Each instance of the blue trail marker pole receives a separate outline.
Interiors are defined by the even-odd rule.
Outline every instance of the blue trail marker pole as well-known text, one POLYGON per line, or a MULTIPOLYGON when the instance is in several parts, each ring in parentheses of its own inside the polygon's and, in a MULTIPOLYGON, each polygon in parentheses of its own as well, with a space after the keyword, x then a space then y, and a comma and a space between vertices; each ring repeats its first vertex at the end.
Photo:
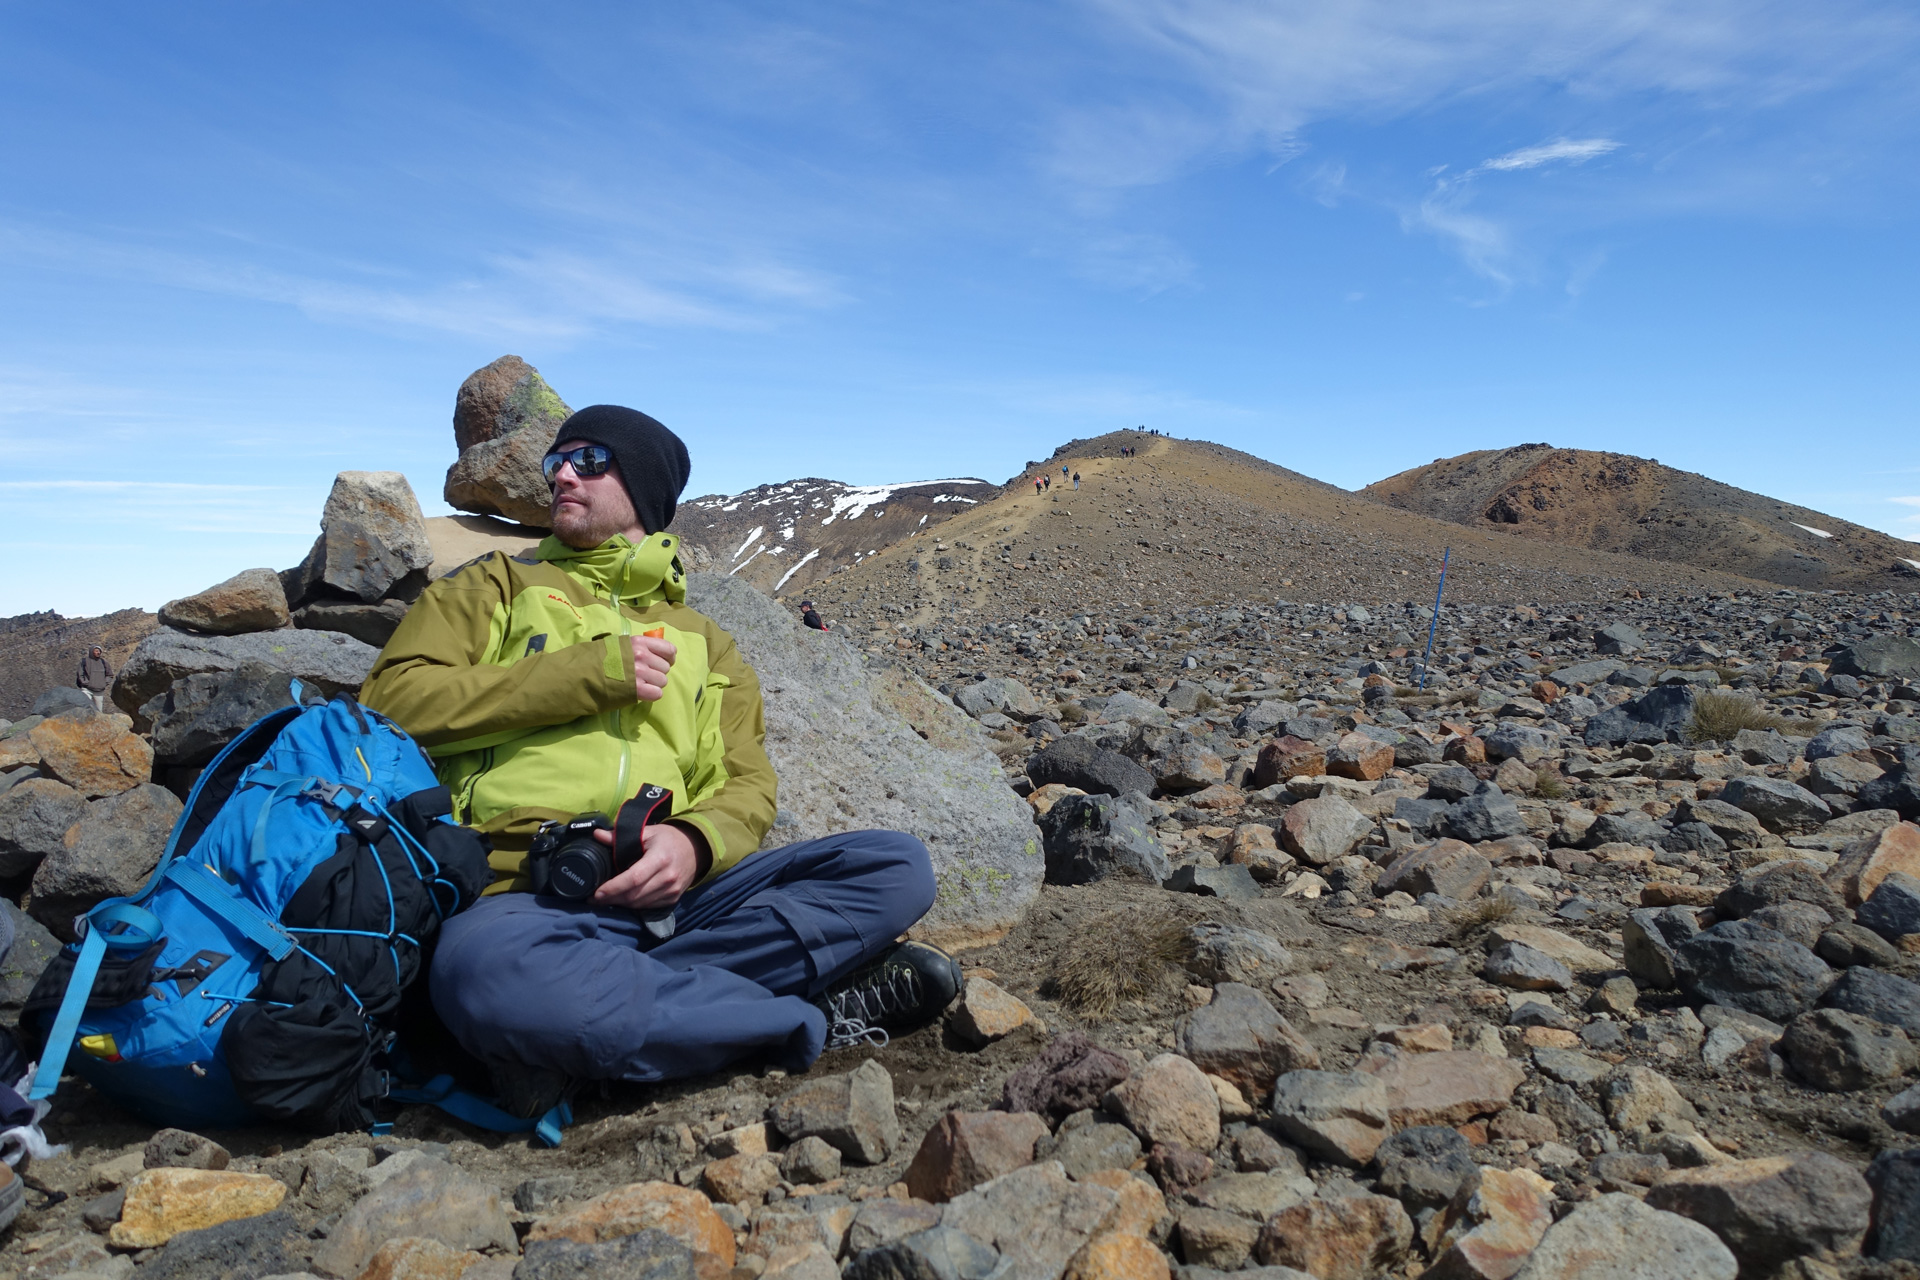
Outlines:
POLYGON ((1425 651, 1423 658, 1419 689, 1424 690, 1427 680, 1431 656, 1444 587, 1445 578, 1450 556, 1450 546, 1443 551, 1443 562, 1425 651))

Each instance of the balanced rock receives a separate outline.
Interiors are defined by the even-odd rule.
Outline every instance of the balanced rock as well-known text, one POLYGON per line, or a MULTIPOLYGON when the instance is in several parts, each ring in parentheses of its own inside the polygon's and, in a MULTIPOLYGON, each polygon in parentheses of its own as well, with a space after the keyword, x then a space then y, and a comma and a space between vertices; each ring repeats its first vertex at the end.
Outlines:
POLYGON ((433 563, 432 549, 418 503, 402 472, 345 471, 338 474, 323 510, 321 534, 300 571, 304 598, 318 592, 370 602, 380 600, 411 574, 423 574, 433 563))
POLYGON ((457 509, 502 517, 528 525, 547 527, 551 492, 541 471, 542 458, 556 441, 558 429, 572 412, 533 367, 514 355, 500 358, 469 376, 457 393, 454 417, 455 439, 461 454, 446 475, 444 499, 457 509))
POLYGON ((258 568, 244 571, 197 594, 168 602, 158 610, 161 625, 208 634, 230 634, 274 630, 290 626, 292 621, 280 575, 272 569, 258 568))

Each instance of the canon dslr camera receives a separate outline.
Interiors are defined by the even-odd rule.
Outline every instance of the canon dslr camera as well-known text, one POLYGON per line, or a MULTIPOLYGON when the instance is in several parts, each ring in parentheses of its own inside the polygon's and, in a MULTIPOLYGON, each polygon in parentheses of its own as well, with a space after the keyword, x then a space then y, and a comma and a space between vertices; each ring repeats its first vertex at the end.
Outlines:
MULTIPOLYGON (((630 868, 642 855, 641 833, 646 826, 665 820, 671 810, 672 792, 650 784, 622 806, 615 823, 599 812, 582 814, 564 822, 550 821, 539 826, 529 850, 527 866, 534 893, 578 901, 590 900, 601 885, 630 868), (594 838, 594 831, 612 831, 615 839, 611 847, 594 838)), ((672 936, 674 929, 672 906, 641 914, 642 921, 656 938, 663 940, 672 936)))

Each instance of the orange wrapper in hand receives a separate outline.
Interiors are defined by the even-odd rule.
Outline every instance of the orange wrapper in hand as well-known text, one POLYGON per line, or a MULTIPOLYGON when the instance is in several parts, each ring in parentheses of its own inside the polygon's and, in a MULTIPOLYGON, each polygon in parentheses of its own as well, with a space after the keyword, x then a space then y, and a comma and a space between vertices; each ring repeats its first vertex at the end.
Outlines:
POLYGON ((664 638, 665 632, 664 626, 647 630, 642 634, 647 638, 664 638))

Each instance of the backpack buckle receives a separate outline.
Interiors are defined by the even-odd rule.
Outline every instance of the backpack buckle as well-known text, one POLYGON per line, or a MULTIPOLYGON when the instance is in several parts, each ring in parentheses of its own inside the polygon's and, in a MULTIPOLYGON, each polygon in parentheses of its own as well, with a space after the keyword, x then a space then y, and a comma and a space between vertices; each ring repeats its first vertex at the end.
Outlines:
POLYGON ((351 801, 356 801, 361 793, 359 789, 343 784, 332 783, 316 778, 310 787, 299 794, 303 796, 315 799, 332 808, 344 810, 352 806, 339 803, 339 797, 344 793, 348 794, 351 801))

